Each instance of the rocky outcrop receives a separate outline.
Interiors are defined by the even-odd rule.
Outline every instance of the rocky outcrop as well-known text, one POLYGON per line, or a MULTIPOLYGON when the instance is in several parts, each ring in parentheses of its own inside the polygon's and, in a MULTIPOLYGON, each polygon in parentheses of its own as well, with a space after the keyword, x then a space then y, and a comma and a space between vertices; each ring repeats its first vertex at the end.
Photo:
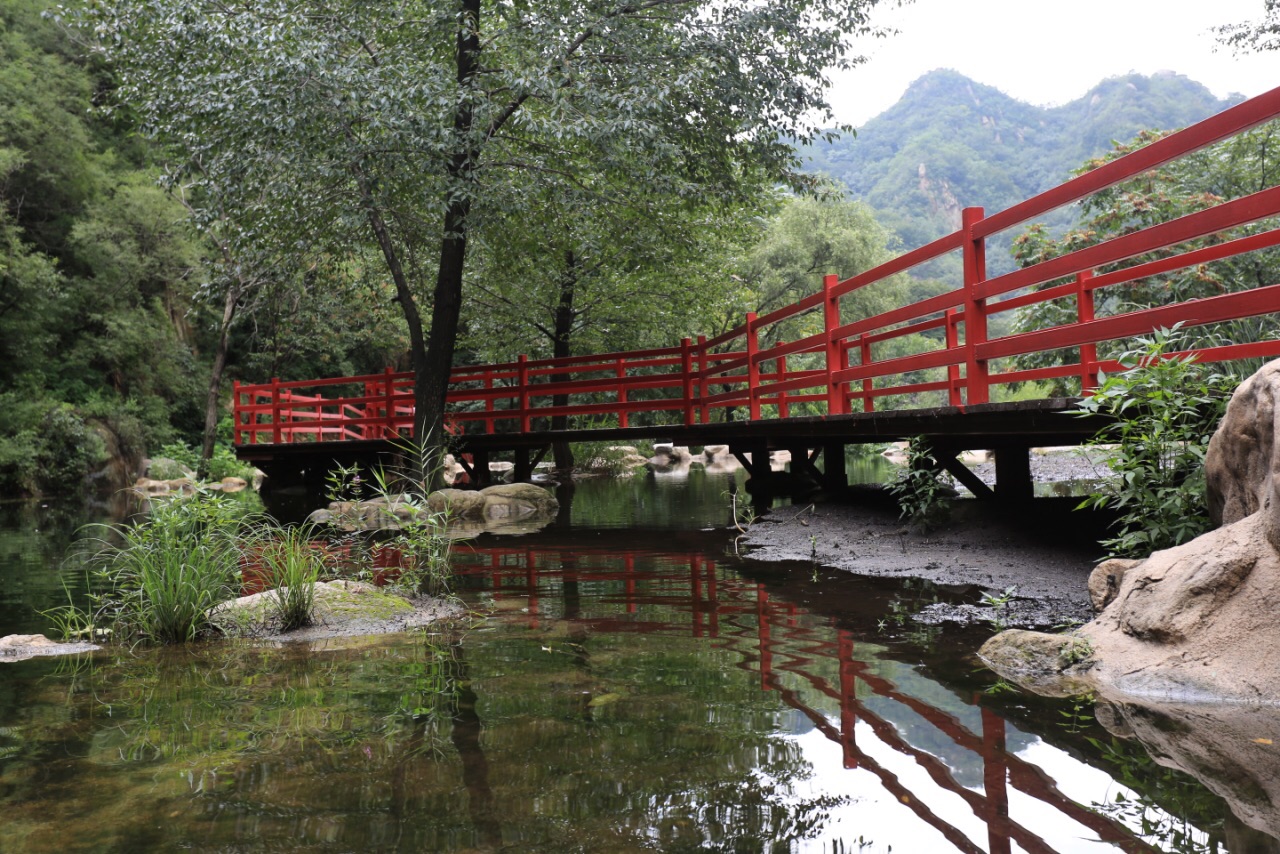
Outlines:
POLYGON ((1091 693, 1100 699, 1095 717, 1116 736, 1137 739, 1158 764, 1188 772, 1225 799, 1242 826, 1227 825, 1243 850, 1273 850, 1270 842, 1254 848, 1255 831, 1280 837, 1280 585, 1280 449, 1276 441, 1280 371, 1280 360, 1267 365, 1237 389, 1206 453, 1207 508, 1220 527, 1178 547, 1156 552, 1144 561, 1112 560, 1100 564, 1090 576, 1089 591, 1098 616, 1068 636, 1006 631, 989 640, 978 653, 997 673, 1038 693, 1057 695, 1091 693))
POLYGON ((1277 399, 1280 395, 1280 360, 1266 366, 1239 386, 1207 451, 1207 506, 1222 526, 1182 546, 1156 552, 1144 561, 1111 560, 1097 566, 1088 585, 1098 616, 1075 633, 1091 647, 1089 659, 1064 664, 1028 637, 994 638, 979 653, 999 672, 1042 688, 1057 675, 1074 684, 1082 681, 1111 695, 1150 702, 1228 702, 1280 706, 1280 499, 1280 459, 1276 442, 1277 399))

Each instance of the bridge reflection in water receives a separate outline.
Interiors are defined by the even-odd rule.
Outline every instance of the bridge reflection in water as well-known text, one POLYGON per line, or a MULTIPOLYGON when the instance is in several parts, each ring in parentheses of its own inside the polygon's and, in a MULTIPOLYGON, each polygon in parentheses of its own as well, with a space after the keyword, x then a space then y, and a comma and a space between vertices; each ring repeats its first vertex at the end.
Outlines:
POLYGON ((935 847, 914 849, 977 852, 1096 850, 1100 841, 1124 851, 1158 851, 1122 819, 1091 810, 1087 804, 1134 794, 1068 752, 1018 728, 979 703, 979 692, 949 689, 914 666, 888 657, 886 647, 866 639, 873 633, 803 608, 701 551, 673 552, 654 549, 531 544, 457 552, 458 585, 467 597, 490 599, 500 619, 543 632, 558 623, 574 637, 621 633, 692 635, 736 656, 736 667, 758 675, 760 690, 774 693, 792 712, 791 732, 815 771, 815 785, 850 798, 848 808, 834 810, 823 837, 883 839, 897 835, 882 829, 912 822, 912 840, 934 838, 935 847))

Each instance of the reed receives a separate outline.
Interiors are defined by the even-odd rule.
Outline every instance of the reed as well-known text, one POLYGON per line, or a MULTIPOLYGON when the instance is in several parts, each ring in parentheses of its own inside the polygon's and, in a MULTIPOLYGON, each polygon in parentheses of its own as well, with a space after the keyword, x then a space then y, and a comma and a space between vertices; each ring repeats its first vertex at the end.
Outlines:
POLYGON ((288 631, 312 624, 314 618, 315 584, 324 572, 326 564, 326 553, 311 526, 286 528, 269 521, 262 521, 255 526, 248 539, 253 559, 263 572, 264 578, 272 589, 267 596, 280 631, 288 631))
POLYGON ((240 515, 234 504, 219 496, 199 495, 192 497, 153 502, 149 517, 132 524, 108 527, 97 540, 103 547, 90 559, 103 591, 95 597, 94 626, 109 625, 116 640, 162 643, 179 643, 192 640, 209 630, 208 609, 239 593, 240 515))

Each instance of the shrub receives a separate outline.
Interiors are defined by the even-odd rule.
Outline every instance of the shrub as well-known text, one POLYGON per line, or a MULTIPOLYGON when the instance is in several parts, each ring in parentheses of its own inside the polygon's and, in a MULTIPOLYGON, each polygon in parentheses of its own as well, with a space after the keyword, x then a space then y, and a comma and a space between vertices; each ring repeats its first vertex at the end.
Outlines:
POLYGON ((95 627, 110 627, 116 640, 175 644, 192 640, 209 630, 209 608, 240 593, 240 520, 236 501, 199 493, 192 497, 153 501, 150 516, 131 525, 105 526, 97 542, 102 548, 88 558, 105 591, 96 597, 95 609, 88 622, 95 627))
POLYGON ((1238 378, 1197 362, 1193 356, 1168 356, 1182 336, 1176 326, 1137 340, 1137 346, 1119 357, 1126 371, 1105 377, 1099 389, 1079 405, 1081 415, 1105 415, 1116 419, 1100 430, 1091 445, 1100 446, 1115 476, 1079 506, 1119 511, 1116 536, 1101 541, 1112 557, 1145 557, 1152 552, 1186 542, 1211 528, 1204 496, 1203 462, 1209 441, 1221 418, 1238 378))
POLYGON ((919 525, 927 530, 942 522, 948 509, 947 501, 954 493, 949 477, 941 473, 929 442, 922 436, 912 437, 908 444, 906 466, 888 487, 889 492, 896 498, 900 508, 900 517, 919 525))
POLYGON ((100 435, 78 415, 71 405, 61 404, 47 411, 41 426, 39 450, 36 455, 36 473, 41 487, 52 490, 69 488, 85 479, 104 458, 106 453, 105 445, 100 435))

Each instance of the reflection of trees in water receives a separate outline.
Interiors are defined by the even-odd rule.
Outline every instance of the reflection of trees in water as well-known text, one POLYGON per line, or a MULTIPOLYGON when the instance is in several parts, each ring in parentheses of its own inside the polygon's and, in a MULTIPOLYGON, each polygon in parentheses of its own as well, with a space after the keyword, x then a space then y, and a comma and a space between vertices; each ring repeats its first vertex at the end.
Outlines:
POLYGON ((54 760, 52 773, 77 778, 75 789, 36 785, 16 794, 27 806, 11 816, 29 830, 27 850, 56 850, 68 831, 107 847, 131 839, 201 845, 333 844, 357 848, 389 841, 426 850, 525 843, 553 848, 644 846, 660 840, 664 848, 781 844, 811 832, 837 798, 796 799, 791 785, 810 772, 796 745, 775 733, 781 710, 776 698, 761 695, 751 674, 724 667, 725 652, 672 637, 576 636, 554 621, 543 631, 491 638, 483 629, 465 638, 429 636, 343 650, 308 652, 240 645, 137 652, 69 677, 75 689, 67 698, 44 697, 40 744, 81 745, 54 760), (40 827, 54 796, 75 817, 59 830, 40 827))
MULTIPOLYGON (((955 795, 990 828, 992 845, 1036 845, 1038 827, 1019 827, 1007 812, 1014 788, 1090 827, 1105 820, 1068 801, 1017 749, 1032 739, 974 703, 974 694, 926 676, 917 663, 888 659, 887 650, 773 595, 702 555, 624 554, 574 545, 539 550, 528 544, 472 557, 460 580, 506 614, 462 634, 434 633, 313 652, 239 644, 119 655, 113 664, 24 687, 11 708, 35 709, 41 724, 23 733, 21 753, 41 756, 44 778, 0 795, 0 806, 29 851, 54 850, 72 832, 104 848, 138 834, 156 845, 398 847, 431 850, 504 845, 552 850, 658 847, 664 850, 785 848, 820 834, 844 799, 801 786, 814 772, 796 734, 818 732, 844 760, 948 839, 962 839, 940 802, 955 795), (931 782, 907 786, 897 761, 923 770, 931 782), (874 759, 877 740, 896 758, 874 759), (68 816, 55 831, 48 814, 68 816)), ((1118 826, 1105 826, 1104 839, 1133 839, 1118 826)), ((875 636, 873 617, 863 636, 875 636)))

